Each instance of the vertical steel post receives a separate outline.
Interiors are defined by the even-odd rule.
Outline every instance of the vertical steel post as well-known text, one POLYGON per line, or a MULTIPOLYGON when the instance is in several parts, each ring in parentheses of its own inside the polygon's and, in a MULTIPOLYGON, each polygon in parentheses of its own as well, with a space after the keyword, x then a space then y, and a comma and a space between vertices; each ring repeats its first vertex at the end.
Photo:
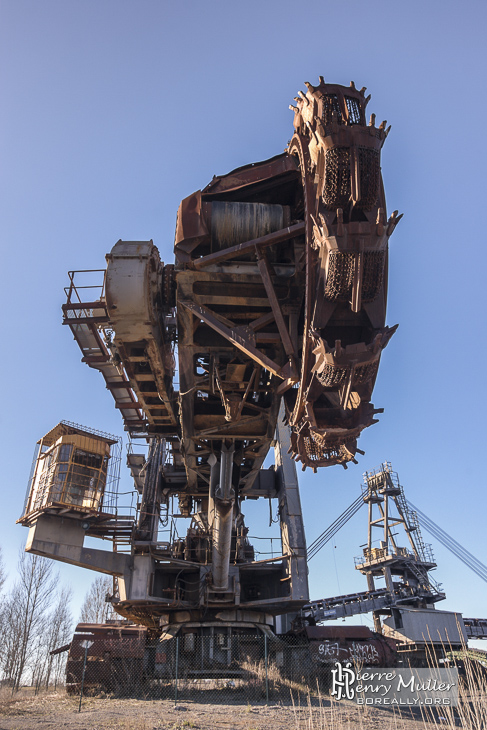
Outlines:
POLYGON ((81 711, 81 706, 83 694, 84 685, 85 673, 87 658, 88 647, 88 643, 86 643, 83 667, 82 677, 81 688, 78 713, 79 712, 81 711))
MULTIPOLYGON (((232 487, 233 461, 235 450, 235 443, 228 447, 223 443, 221 452, 219 482, 215 489, 213 496, 214 520, 213 524, 212 575, 212 581, 213 589, 219 591, 227 591, 229 583, 229 572, 232 535, 232 530, 234 523, 234 515, 235 493, 232 487)), ((212 486, 210 473, 210 491, 212 486)))
POLYGON ((286 560, 286 576, 289 580, 289 600, 309 600, 307 557, 306 543, 303 518, 299 493, 299 487, 295 463, 290 455, 291 445, 290 431, 288 426, 284 424, 285 413, 283 401, 280 407, 277 424, 275 452, 276 480, 279 493, 279 511, 282 554, 291 556, 286 560))
POLYGON ((177 636, 176 639, 176 650, 175 673, 175 704, 177 704, 178 696, 178 676, 179 654, 179 636, 177 636))
POLYGON ((266 692, 266 703, 267 705, 269 701, 269 697, 268 674, 268 653, 267 634, 264 634, 264 641, 265 663, 265 670, 266 692))

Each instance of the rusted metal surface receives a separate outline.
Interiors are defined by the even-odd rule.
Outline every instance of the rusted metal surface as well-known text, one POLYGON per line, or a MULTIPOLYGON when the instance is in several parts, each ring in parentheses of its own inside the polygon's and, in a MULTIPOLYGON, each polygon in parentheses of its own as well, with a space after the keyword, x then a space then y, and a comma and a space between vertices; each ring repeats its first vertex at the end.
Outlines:
POLYGON ((286 154, 282 154, 268 160, 243 166, 223 176, 217 176, 206 186, 202 192, 205 197, 209 199, 213 196, 225 196, 234 198, 237 194, 240 201, 243 188, 249 193, 262 196, 264 191, 293 182, 299 177, 298 167, 295 160, 286 154))
POLYGON ((280 398, 284 396, 288 421, 292 430, 291 449, 293 458, 312 468, 355 460, 358 438, 363 429, 375 423, 379 411, 370 402, 381 354, 395 330, 385 326, 388 240, 401 216, 387 216, 380 167, 380 152, 389 130, 384 123, 376 127, 374 114, 367 126, 365 90, 325 83, 321 76, 319 84, 299 93, 293 108, 295 133, 285 153, 214 178, 209 185, 184 199, 178 212, 175 242, 176 268, 162 265, 152 242, 118 242, 108 257, 107 282, 97 307, 77 302, 65 306, 65 316, 79 341, 81 331, 98 340, 85 357, 105 374, 116 365, 120 377, 106 379, 129 430, 181 440, 189 490, 208 484, 209 469, 204 458, 218 450, 223 439, 243 442, 243 480, 257 469, 262 454, 269 448, 280 398), (179 342, 180 394, 172 391, 174 338, 179 342), (114 333, 112 342, 97 335, 105 320, 114 333), (229 367, 239 374, 235 381, 225 374, 229 367), (147 280, 146 287, 136 289, 142 278, 147 280))
POLYGON ((373 632, 365 626, 318 626, 314 627, 306 627, 305 632, 309 642, 311 657, 317 664, 334 666, 336 661, 358 663, 362 666, 374 666, 390 667, 395 666, 397 655, 396 642, 392 639, 373 632))
POLYGON ((141 676, 143 668, 143 661, 146 648, 146 628, 118 622, 111 624, 78 624, 72 641, 69 647, 69 651, 66 670, 66 688, 69 693, 78 693, 81 685, 85 652, 83 644, 86 640, 92 643, 87 652, 84 685, 87 690, 102 687, 106 690, 111 690, 121 683, 127 684, 135 678, 141 676))
POLYGON ((286 398, 293 435, 292 442, 294 457, 306 466, 315 467, 355 460, 356 441, 362 430, 377 421, 373 417, 378 411, 370 403, 380 355, 394 331, 385 327, 385 314, 387 283, 387 249, 388 239, 400 218, 396 212, 387 219, 380 169, 380 151, 388 132, 384 123, 376 128, 374 114, 366 127, 365 112, 368 98, 351 83, 350 88, 327 84, 321 78, 318 86, 307 85, 307 94, 301 93, 293 107, 295 134, 289 146, 289 153, 297 157, 301 169, 306 230, 306 296, 299 390, 296 399, 286 398))
POLYGON ((249 241, 233 246, 221 250, 202 257, 193 262, 192 267, 197 270, 201 269, 208 265, 220 263, 254 251, 258 254, 265 247, 280 243, 284 241, 304 233, 304 223, 297 223, 280 231, 266 235, 254 240, 249 241))
MULTIPOLYGON (((321 82, 300 95, 294 108, 295 133, 285 156, 239 169, 217 179, 182 203, 179 213, 175 250, 184 253, 178 277, 178 301, 248 357, 275 377, 268 384, 268 396, 273 399, 284 395, 289 423, 292 429, 292 457, 313 468, 354 460, 360 431, 376 422, 375 415, 380 412, 370 402, 381 353, 396 329, 385 327, 388 240, 400 218, 396 211, 387 219, 380 169, 380 151, 389 131, 384 123, 376 127, 373 115, 367 127, 364 114, 368 100, 363 91, 321 82), (282 205, 293 224, 287 229, 229 245, 229 241, 212 251, 212 210, 219 200, 231 200, 271 206, 282 205), (218 310, 206 309, 196 292, 200 280, 192 278, 193 291, 183 289, 188 270, 211 272, 214 282, 224 272, 229 278, 224 282, 236 289, 243 280, 243 272, 254 270, 266 290, 253 297, 249 289, 243 297, 211 297, 218 310), (272 319, 266 329, 268 335, 276 335, 277 353, 270 359, 254 337, 253 324, 267 313, 257 311, 257 307, 267 307, 272 319), (281 245, 293 231, 292 247, 281 245)), ((192 330, 198 319, 182 322, 182 331, 192 330)), ((235 208, 231 220, 238 223, 239 211, 235 208)))
POLYGON ((118 241, 108 256, 105 282, 98 292, 86 291, 86 304, 72 281, 63 313, 89 365, 101 371, 130 434, 151 441, 147 462, 133 457, 128 461, 141 497, 136 524, 130 537, 136 568, 122 579, 117 611, 154 629, 168 612, 218 612, 221 607, 274 614, 301 607, 307 599, 306 548, 293 461, 281 450, 279 461, 283 480, 261 470, 275 436, 280 407, 291 432, 288 448, 293 459, 314 469, 355 460, 358 437, 380 411, 370 403, 381 354, 396 329, 385 326, 388 240, 401 216, 387 216, 380 167, 380 151, 389 130, 365 122, 365 92, 320 81, 299 96, 294 108, 294 135, 285 153, 216 177, 204 188, 186 197, 179 206, 175 239, 175 264, 163 264, 152 241, 118 241), (287 492, 288 505, 280 508, 283 542, 299 552, 284 551, 279 560, 255 561, 242 508, 245 499, 262 496, 282 500, 287 492), (176 495, 181 516, 194 520, 186 535, 163 547, 156 542, 160 507, 176 495), (214 481, 230 453, 228 484, 214 481), (179 391, 174 385, 177 344, 179 391))

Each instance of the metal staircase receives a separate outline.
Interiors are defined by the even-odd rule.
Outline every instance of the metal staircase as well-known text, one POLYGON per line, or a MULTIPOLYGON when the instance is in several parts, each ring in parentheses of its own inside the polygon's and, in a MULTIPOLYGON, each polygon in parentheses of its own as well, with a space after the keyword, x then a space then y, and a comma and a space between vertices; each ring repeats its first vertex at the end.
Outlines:
POLYGON ((104 294, 104 283, 81 285, 74 280, 89 274, 90 278, 85 280, 91 282, 99 276, 104 276, 104 270, 92 270, 90 271, 69 272, 70 284, 65 290, 67 300, 63 307, 63 324, 68 325, 82 352, 82 361, 91 367, 100 371, 115 401, 115 407, 120 411, 127 430, 133 432, 145 430, 145 421, 138 403, 122 365, 113 358, 109 350, 110 335, 108 314, 104 294), (106 333, 103 328, 103 324, 107 325, 106 333), (87 294, 89 300, 84 300, 87 294))
POLYGON ((113 551, 126 553, 131 551, 131 542, 133 534, 134 524, 134 519, 127 516, 121 516, 101 523, 91 525, 87 532, 87 536, 110 540, 113 544, 113 551))

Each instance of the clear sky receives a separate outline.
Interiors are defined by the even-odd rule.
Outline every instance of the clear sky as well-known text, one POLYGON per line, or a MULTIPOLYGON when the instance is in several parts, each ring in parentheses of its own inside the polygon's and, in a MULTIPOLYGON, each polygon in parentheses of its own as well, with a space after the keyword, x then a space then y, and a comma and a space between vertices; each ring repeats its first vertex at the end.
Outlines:
MULTIPOLYGON (((485 405, 479 392, 485 370, 486 254, 482 220, 486 191, 486 3, 479 0, 410 0, 405 2, 250 0, 171 3, 161 0, 0 0, 0 187, 2 382, 0 424, 2 432, 1 527, 0 539, 11 573, 28 531, 14 523, 20 515, 35 442, 62 418, 121 435, 122 424, 100 375, 84 366, 68 329, 61 326, 61 307, 68 269, 104 268, 104 257, 118 239, 154 240, 164 261, 171 263, 176 212, 180 200, 208 183, 214 175, 282 152, 292 134, 292 114, 287 107, 306 80, 316 84, 321 73, 329 82, 367 86, 372 98, 368 109, 393 126, 381 156, 389 209, 406 214, 391 239, 388 325, 401 324, 384 354, 373 400, 386 411, 359 441, 366 455, 346 472, 339 467, 301 476, 302 498, 309 543, 358 496, 363 471, 389 459, 399 474, 408 498, 487 564, 485 405)), ((316 598, 365 589, 365 579, 354 571, 353 559, 366 539, 366 512, 361 513, 310 564, 311 596, 316 598)), ((467 616, 487 616, 487 585, 434 543, 439 566, 436 576, 445 586, 447 600, 439 607, 461 611, 467 616)), ((75 588, 75 613, 93 574, 67 565, 61 577, 75 588)), ((131 488, 126 474, 121 488, 131 488)))

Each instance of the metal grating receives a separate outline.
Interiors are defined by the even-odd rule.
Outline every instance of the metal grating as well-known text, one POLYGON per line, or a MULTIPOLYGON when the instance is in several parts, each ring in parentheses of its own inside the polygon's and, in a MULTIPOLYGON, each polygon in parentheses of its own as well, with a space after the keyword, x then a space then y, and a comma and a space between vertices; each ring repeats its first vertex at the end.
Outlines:
POLYGON ((356 98, 352 97, 345 96, 345 100, 348 112, 348 120, 349 124, 361 124, 361 110, 359 102, 356 98))
POLYGON ((322 119, 325 126, 330 125, 334 121, 341 123, 343 122, 342 115, 337 95, 335 94, 330 94, 323 96, 322 107, 322 119))
POLYGON ((357 207, 366 210, 371 210, 376 206, 379 193, 380 171, 380 154, 379 150, 363 147, 358 147, 358 157, 360 169, 360 199, 357 204, 357 207))
POLYGON ((382 287, 383 281, 385 258, 385 251, 369 251, 364 254, 364 270, 362 282, 362 300, 365 302, 371 302, 375 300, 379 293, 382 287))
POLYGON ((338 208, 346 208, 350 200, 351 188, 350 155, 350 148, 346 147, 335 147, 327 152, 325 158, 325 183, 323 193, 323 200, 326 207, 331 210, 338 208))

